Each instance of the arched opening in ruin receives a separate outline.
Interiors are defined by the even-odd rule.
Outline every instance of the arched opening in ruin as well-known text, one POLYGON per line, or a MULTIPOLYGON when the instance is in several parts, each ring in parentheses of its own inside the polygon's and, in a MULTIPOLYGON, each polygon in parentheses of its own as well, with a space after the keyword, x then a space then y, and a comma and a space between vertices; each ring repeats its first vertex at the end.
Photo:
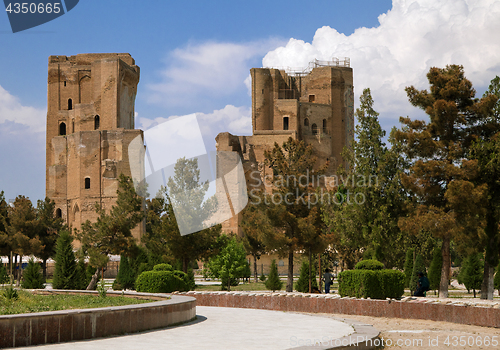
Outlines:
POLYGON ((59 135, 66 135, 66 124, 63 122, 61 122, 59 126, 59 135))
POLYGON ((62 218, 62 210, 59 208, 58 208, 55 213, 56 217, 58 218, 62 218))
POLYGON ((85 185, 84 183, 85 189, 90 189, 90 178, 88 177, 86 177, 84 181, 85 181, 85 185))
POLYGON ((314 122, 311 127, 312 133, 313 135, 317 135, 318 133, 318 128, 316 124, 314 122))
POLYGON ((94 119, 94 130, 98 130, 100 127, 100 119, 99 115, 96 115, 94 119))
POLYGON ((68 100, 68 110, 72 110, 73 108, 73 103, 71 98, 69 99, 68 100))
POLYGON ((289 130, 289 117, 284 117, 283 120, 283 130, 289 130))

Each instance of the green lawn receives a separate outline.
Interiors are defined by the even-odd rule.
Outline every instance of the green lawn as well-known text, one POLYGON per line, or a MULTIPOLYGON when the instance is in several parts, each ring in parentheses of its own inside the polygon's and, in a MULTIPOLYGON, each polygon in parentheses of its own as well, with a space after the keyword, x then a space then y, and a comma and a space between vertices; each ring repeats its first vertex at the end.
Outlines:
POLYGON ((151 302, 152 300, 137 299, 117 296, 101 298, 93 295, 67 295, 63 294, 55 295, 38 295, 32 294, 26 291, 19 290, 18 293, 19 296, 17 300, 10 300, 5 298, 2 289, 0 289, 0 315, 27 313, 50 311, 74 309, 94 308, 144 303, 151 302))

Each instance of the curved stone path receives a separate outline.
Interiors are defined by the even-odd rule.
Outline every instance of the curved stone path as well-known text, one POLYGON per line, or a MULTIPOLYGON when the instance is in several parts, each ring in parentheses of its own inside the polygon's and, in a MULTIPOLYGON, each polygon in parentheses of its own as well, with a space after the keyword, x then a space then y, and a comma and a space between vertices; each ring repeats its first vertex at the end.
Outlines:
POLYGON ((249 349, 299 349, 322 341, 322 346, 314 345, 314 349, 325 349, 335 346, 335 340, 354 333, 354 328, 348 324, 336 319, 321 316, 263 310, 197 306, 198 319, 185 325, 141 333, 109 338, 23 348, 24 349, 72 349, 79 350, 96 349, 117 350, 140 349, 174 349, 178 350, 191 349, 238 349, 242 350, 249 349))

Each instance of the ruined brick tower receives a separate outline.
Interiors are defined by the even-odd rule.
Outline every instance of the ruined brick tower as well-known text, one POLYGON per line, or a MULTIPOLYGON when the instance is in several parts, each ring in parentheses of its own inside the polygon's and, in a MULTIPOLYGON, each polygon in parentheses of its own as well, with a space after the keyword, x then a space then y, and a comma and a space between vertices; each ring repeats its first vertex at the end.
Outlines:
MULTIPOLYGON (((271 174, 271 170, 264 166, 264 151, 272 148, 276 141, 280 146, 290 137, 301 140, 314 148, 319 165, 329 161, 329 167, 325 176, 334 176, 339 165, 343 164, 341 153, 345 146, 349 146, 354 137, 354 111, 353 72, 348 58, 342 61, 335 59, 331 61, 313 61, 306 70, 295 72, 271 68, 254 68, 250 70, 252 81, 252 136, 235 136, 227 132, 217 135, 217 150, 238 152, 242 159, 248 186, 251 190, 252 182, 258 177, 262 179, 271 174), (258 170, 259 176, 249 174, 258 170)), ((241 216, 236 216, 223 223, 223 231, 241 233, 238 224, 241 216)), ((269 185, 261 180, 264 185, 269 185)))
MULTIPOLYGON (((140 71, 133 58, 128 54, 107 53, 109 54, 79 54, 75 56, 50 56, 48 68, 48 97, 46 151, 46 196, 56 202, 56 214, 64 219, 68 226, 79 229, 81 224, 87 220, 96 221, 95 202, 108 211, 116 201, 118 184, 118 177, 121 173, 130 176, 131 172, 128 157, 128 145, 137 136, 142 134, 141 130, 134 129, 134 106, 140 71)), ((132 233, 139 240, 144 230, 140 224, 132 233)))

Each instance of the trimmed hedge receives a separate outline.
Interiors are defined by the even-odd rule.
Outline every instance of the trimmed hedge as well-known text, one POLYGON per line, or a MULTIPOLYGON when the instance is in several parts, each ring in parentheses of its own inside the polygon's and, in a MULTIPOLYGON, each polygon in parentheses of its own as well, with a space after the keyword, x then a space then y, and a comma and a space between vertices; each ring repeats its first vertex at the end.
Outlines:
POLYGON ((186 274, 180 271, 146 271, 141 273, 135 282, 137 292, 158 293, 170 293, 176 291, 188 291, 189 289, 187 282, 188 278, 186 274))
POLYGON ((355 270, 383 270, 385 265, 381 262, 376 260, 369 259, 367 260, 362 260, 355 265, 355 270))
POLYGON ((174 271, 173 267, 169 264, 165 263, 161 263, 161 264, 156 265, 153 267, 153 271, 174 271))
POLYGON ((400 298, 404 293, 404 284, 405 276, 403 272, 395 270, 389 270, 350 270, 344 271, 339 274, 339 294, 343 297, 347 296, 351 297, 362 298, 383 299, 388 298, 400 298))

